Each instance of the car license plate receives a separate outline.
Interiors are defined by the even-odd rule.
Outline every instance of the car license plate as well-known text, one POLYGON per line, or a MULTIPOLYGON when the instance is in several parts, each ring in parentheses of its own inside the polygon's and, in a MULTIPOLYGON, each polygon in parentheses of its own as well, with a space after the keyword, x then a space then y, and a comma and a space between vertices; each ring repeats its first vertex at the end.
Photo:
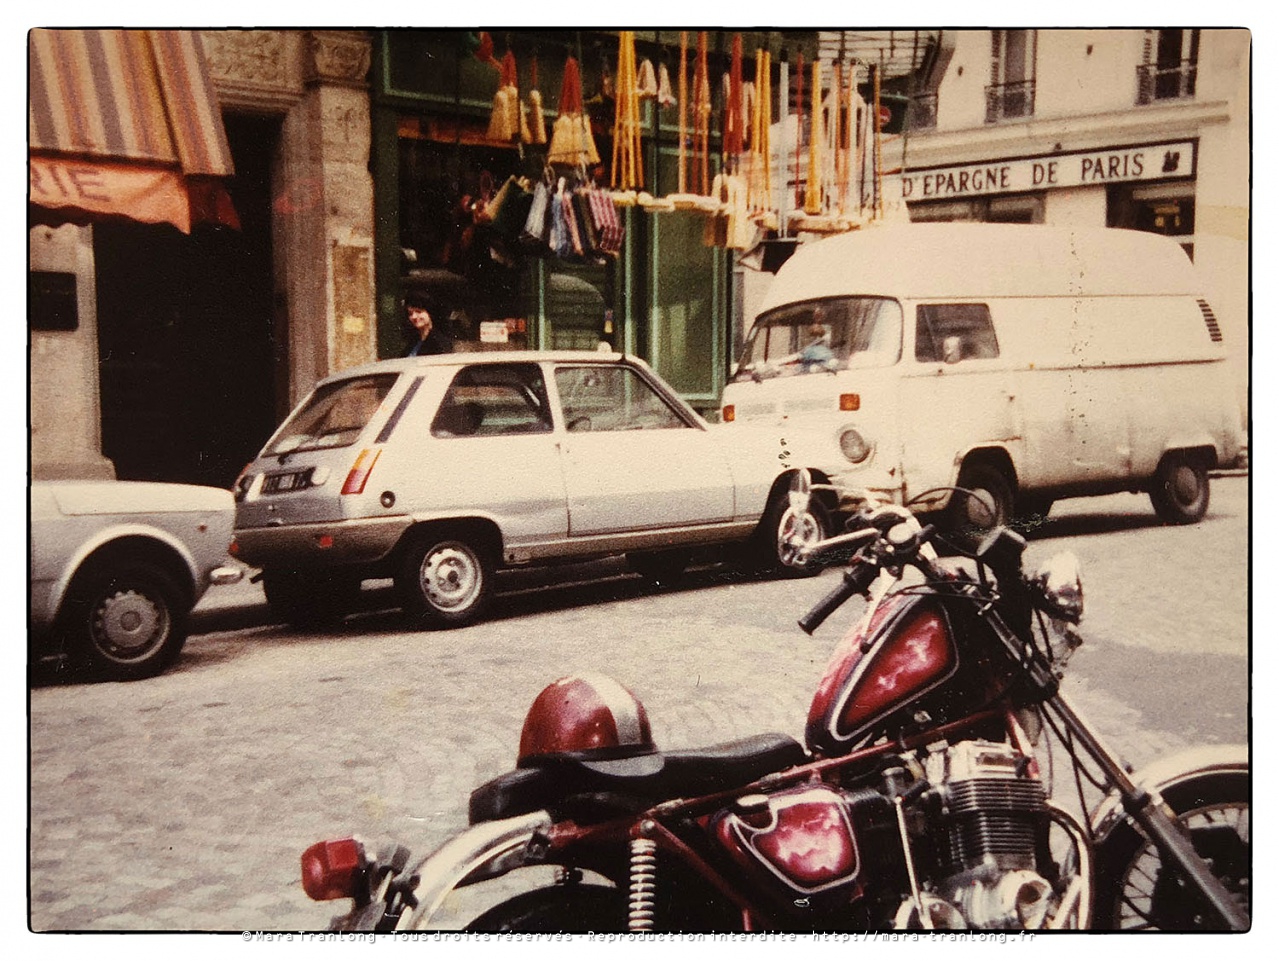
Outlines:
POLYGON ((268 494, 283 493, 305 489, 310 486, 311 468, 303 471, 269 474, 263 479, 262 494, 268 494))

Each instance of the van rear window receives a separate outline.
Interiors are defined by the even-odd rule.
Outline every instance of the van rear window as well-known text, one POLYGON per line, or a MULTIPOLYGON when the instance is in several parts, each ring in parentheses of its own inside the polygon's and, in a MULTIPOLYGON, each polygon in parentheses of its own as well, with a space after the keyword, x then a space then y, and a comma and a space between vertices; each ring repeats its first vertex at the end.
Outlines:
POLYGON ((916 342, 916 360, 923 362, 943 362, 952 363, 964 360, 996 358, 1000 355, 988 305, 970 304, 941 304, 921 305, 917 307, 916 342))
POLYGON ((263 457, 298 451, 344 447, 355 443, 397 380, 399 374, 380 374, 335 382, 320 387, 305 404, 292 415, 274 442, 263 453, 263 457))
POLYGON ((902 310, 895 300, 870 297, 845 297, 791 304, 765 313, 757 319, 746 341, 734 380, 743 381, 847 369, 888 366, 897 362, 901 356, 902 310))

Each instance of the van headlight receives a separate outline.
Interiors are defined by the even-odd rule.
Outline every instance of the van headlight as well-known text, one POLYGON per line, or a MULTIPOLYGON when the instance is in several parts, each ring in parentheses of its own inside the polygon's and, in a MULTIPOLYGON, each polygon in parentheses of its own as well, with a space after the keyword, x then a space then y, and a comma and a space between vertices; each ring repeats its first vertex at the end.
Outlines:
POLYGON ((849 428, 840 433, 839 443, 841 451, 850 462, 856 464, 864 462, 871 454, 871 446, 857 430, 849 428))

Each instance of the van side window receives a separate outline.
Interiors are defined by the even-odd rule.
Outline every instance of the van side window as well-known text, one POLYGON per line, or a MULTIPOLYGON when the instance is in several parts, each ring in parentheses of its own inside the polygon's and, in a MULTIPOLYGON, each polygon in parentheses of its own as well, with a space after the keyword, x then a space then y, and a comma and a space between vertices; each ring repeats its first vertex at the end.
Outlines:
POLYGON ((917 306, 916 359, 922 362, 955 362, 972 359, 988 359, 999 357, 999 350, 988 306, 984 304, 934 304, 917 306))

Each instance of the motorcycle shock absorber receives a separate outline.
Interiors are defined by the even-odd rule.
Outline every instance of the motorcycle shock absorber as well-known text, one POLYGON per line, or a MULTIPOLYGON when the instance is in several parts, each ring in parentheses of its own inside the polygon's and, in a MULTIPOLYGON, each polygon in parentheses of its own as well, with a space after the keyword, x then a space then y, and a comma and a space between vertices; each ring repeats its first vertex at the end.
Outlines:
POLYGON ((629 932, 648 932, 654 930, 654 923, 657 871, 657 843, 650 838, 635 838, 630 841, 630 880, 628 926, 629 932))

